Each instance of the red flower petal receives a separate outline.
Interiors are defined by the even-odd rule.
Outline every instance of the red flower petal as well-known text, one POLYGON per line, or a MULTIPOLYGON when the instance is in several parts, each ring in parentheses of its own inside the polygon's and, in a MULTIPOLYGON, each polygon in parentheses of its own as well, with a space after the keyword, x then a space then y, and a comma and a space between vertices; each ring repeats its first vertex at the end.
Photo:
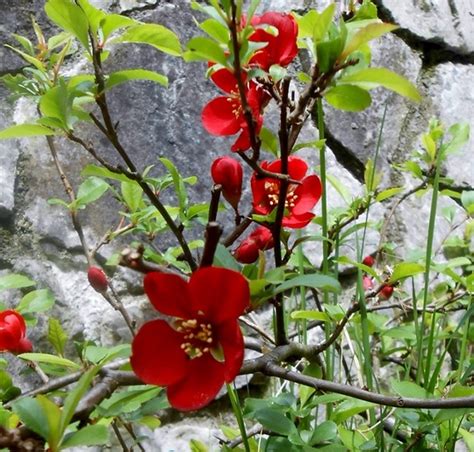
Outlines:
POLYGON ((278 64, 282 66, 287 66, 294 59, 298 52, 297 43, 298 28, 294 17, 288 14, 273 12, 268 12, 260 16, 253 16, 251 25, 255 26, 268 24, 274 27, 278 30, 278 35, 275 36, 267 32, 262 29, 258 29, 250 36, 249 40, 257 42, 268 42, 268 45, 257 52, 250 61, 250 63, 262 65, 260 66, 266 70, 273 64, 278 64))
POLYGON ((288 170, 289 175, 292 179, 299 180, 303 179, 306 174, 308 167, 307 163, 302 159, 298 157, 289 157, 288 164, 288 170))
POLYGON ((225 367, 225 381, 229 383, 234 380, 234 379, 238 374, 242 365, 244 354, 244 342, 241 330, 237 320, 232 320, 227 322, 220 324, 217 331, 220 343, 223 349, 225 361, 224 363, 225 367))
POLYGON ((233 135, 239 131, 240 127, 240 118, 235 115, 234 110, 240 108, 240 104, 236 100, 229 97, 220 96, 210 101, 202 110, 201 119, 205 129, 210 133, 214 135, 233 135))
POLYGON ((190 367, 190 361, 188 357, 180 347, 183 341, 183 335, 174 330, 163 320, 154 320, 143 325, 135 337, 132 344, 132 354, 130 361, 133 370, 142 381, 149 384, 153 384, 162 386, 176 383, 184 378, 189 371, 190 367))
POLYGON ((322 190, 322 186, 319 177, 315 175, 311 175, 302 180, 302 184, 297 187, 294 194, 298 195, 298 199, 295 206, 292 210, 293 215, 300 215, 305 213, 312 209, 319 200, 321 196, 322 190))
POLYGON ((155 309, 164 314, 176 317, 187 319, 191 318, 192 314, 187 283, 180 277, 176 275, 167 274, 155 272, 147 273, 144 279, 144 289, 155 309))
POLYGON ((206 353, 200 358, 196 358, 189 361, 189 371, 186 377, 175 384, 170 385, 167 389, 167 396, 170 404, 175 408, 184 411, 196 410, 203 407, 211 402, 215 397, 221 388, 224 382, 224 364, 215 360, 210 353, 206 353))
MULTIPOLYGON (((229 69, 225 68, 221 68, 211 74, 211 78, 214 83, 221 89, 225 92, 230 94, 231 93, 238 93, 238 89, 236 77, 234 75, 229 69)), ((245 82, 246 75, 242 73, 242 78, 245 82)))
POLYGON ((245 278, 239 273, 228 269, 216 267, 206 267, 198 270, 192 274, 189 283, 189 291, 191 296, 193 312, 197 313, 202 312, 202 315, 213 324, 219 324, 238 317, 248 308, 250 297, 248 284, 245 278))
POLYGON ((308 225, 315 216, 314 214, 308 212, 300 215, 292 215, 283 218, 282 225, 284 227, 295 229, 303 228, 308 225))
POLYGON ((234 152, 242 152, 246 151, 251 147, 250 136, 249 132, 247 128, 244 128, 241 133, 237 139, 231 147, 231 151, 234 152))

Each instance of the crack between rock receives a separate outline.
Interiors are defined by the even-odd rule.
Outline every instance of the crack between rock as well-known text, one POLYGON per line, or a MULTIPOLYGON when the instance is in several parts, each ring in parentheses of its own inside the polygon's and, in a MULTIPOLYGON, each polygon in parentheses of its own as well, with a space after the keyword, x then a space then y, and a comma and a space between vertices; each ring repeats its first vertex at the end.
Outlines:
MULTIPOLYGON (((449 62, 460 64, 469 65, 474 64, 474 52, 463 54, 454 50, 441 40, 431 40, 422 38, 407 28, 401 28, 392 32, 400 38, 411 48, 422 53, 422 63, 424 67, 429 67, 449 62)), ((385 22, 397 23, 390 10, 384 6, 381 0, 372 0, 377 5, 379 18, 385 22)), ((449 0, 450 7, 453 12, 453 17, 458 17, 457 10, 454 5, 454 11, 451 4, 453 0, 449 0)), ((455 28, 458 29, 459 21, 455 22, 455 28)))

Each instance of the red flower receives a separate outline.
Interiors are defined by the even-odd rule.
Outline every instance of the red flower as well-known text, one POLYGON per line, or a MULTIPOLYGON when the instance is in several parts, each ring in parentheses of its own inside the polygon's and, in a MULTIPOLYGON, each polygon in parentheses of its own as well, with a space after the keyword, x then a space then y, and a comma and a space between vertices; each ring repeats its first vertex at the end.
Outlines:
MULTIPOLYGON (((308 167, 305 161, 298 157, 289 157, 288 167, 290 179, 301 181, 300 185, 294 184, 289 184, 285 202, 285 207, 288 213, 283 217, 282 226, 290 228, 300 228, 304 227, 311 221, 314 216, 310 211, 315 205, 321 197, 322 189, 321 183, 319 177, 315 175, 305 177, 308 167)), ((255 213, 263 215, 269 215, 278 203, 280 188, 280 181, 276 179, 265 177, 263 178, 259 177, 254 173, 251 180, 251 185, 253 196, 253 208, 255 213)), ((264 161, 261 165, 265 170, 278 173, 281 172, 281 160, 277 160, 270 163, 264 161)))
POLYGON ((211 166, 211 175, 215 184, 220 184, 222 187, 222 193, 224 197, 232 206, 236 211, 238 207, 242 192, 242 186, 243 172, 242 165, 236 160, 227 156, 226 156, 215 159, 211 166))
POLYGON ((367 266, 370 267, 374 266, 375 260, 371 255, 368 255, 363 259, 362 263, 367 266))
POLYGON ((25 321, 21 314, 13 310, 6 310, 0 313, 0 351, 6 351, 14 353, 25 353, 32 350, 32 344, 26 337, 26 326, 25 321))
POLYGON ((145 276, 144 289, 154 307, 163 314, 174 317, 169 323, 163 320, 151 321, 142 326, 132 343, 132 354, 130 362, 135 373, 146 383, 167 387, 168 400, 173 407, 184 411, 198 409, 211 402, 225 382, 231 382, 239 372, 243 360, 244 350, 243 338, 237 319, 249 306, 249 287, 244 277, 235 271, 214 267, 207 267, 196 270, 187 283, 180 276, 152 272, 145 276))
MULTIPOLYGON (((204 108, 202 112, 202 121, 205 129, 210 133, 214 135, 221 136, 233 135, 241 131, 240 135, 231 148, 234 152, 248 150, 251 146, 249 130, 243 111, 236 78, 230 70, 224 68, 216 71, 211 77, 215 84, 229 95, 218 97, 210 101, 204 108)), ((256 123, 256 128, 255 132, 259 134, 263 121, 260 110, 266 96, 262 89, 258 88, 256 84, 251 82, 246 86, 246 97, 256 123)))
POLYGON ((276 28, 278 32, 276 36, 266 31, 262 28, 257 28, 255 32, 249 37, 249 41, 260 42, 268 42, 268 45, 257 51, 250 61, 250 64, 258 64, 262 69, 267 70, 274 64, 285 66, 289 65, 298 53, 297 43, 298 29, 297 23, 293 16, 288 14, 275 12, 267 12, 261 16, 254 16, 250 23, 255 27, 265 25, 269 25, 276 28))
POLYGON ((266 226, 259 226, 246 238, 239 245, 234 252, 234 256, 238 262, 249 264, 257 261, 259 254, 259 250, 264 251, 273 248, 274 244, 272 233, 266 226))
POLYGON ((108 288, 108 282, 107 278, 105 274, 101 268, 94 266, 90 266, 88 272, 87 276, 89 282, 91 286, 95 290, 100 293, 105 293, 108 288))

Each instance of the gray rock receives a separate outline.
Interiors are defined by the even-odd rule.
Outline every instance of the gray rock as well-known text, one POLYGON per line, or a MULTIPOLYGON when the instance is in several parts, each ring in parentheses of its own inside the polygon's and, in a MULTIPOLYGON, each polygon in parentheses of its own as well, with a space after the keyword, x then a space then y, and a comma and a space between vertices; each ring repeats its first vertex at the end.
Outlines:
MULTIPOLYGON (((15 202, 14 198, 14 194, 16 175, 16 168, 19 155, 18 149, 14 140, 2 140, 0 143, 0 219, 10 217, 13 212, 15 202)), ((8 127, 11 123, 11 106, 9 102, 0 103, 0 129, 8 127)), ((0 96, 3 97, 6 95, 6 91, 0 88, 0 96)))
POLYGON ((418 40, 434 43, 463 55, 474 54, 474 28, 472 24, 474 12, 474 2, 470 0, 432 0, 416 1, 380 0, 376 2, 388 11, 394 21, 418 40))
POLYGON ((466 123, 470 125, 471 129, 470 139, 466 145, 456 153, 449 156, 446 166, 448 176, 454 179, 456 186, 474 187, 474 90, 467 88, 474 86, 474 65, 453 64, 448 62, 435 67, 431 73, 427 91, 432 100, 434 112, 447 128, 456 123, 466 123))
MULTIPOLYGON (((383 132, 383 138, 379 155, 378 165, 387 171, 388 161, 394 143, 398 143, 399 137, 404 126, 404 119, 412 102, 383 88, 378 88, 371 92, 372 98, 372 104, 367 110, 355 113, 338 111, 330 107, 326 108, 326 120, 329 136, 328 142, 336 154, 339 161, 359 180, 363 180, 363 164, 370 158, 374 158, 377 141, 382 122, 383 112, 387 103, 387 112, 383 132)), ((377 42, 372 45, 372 65, 376 67, 385 67, 402 75, 415 84, 421 69, 421 60, 419 54, 406 45, 400 38, 390 34, 385 36, 377 42)))

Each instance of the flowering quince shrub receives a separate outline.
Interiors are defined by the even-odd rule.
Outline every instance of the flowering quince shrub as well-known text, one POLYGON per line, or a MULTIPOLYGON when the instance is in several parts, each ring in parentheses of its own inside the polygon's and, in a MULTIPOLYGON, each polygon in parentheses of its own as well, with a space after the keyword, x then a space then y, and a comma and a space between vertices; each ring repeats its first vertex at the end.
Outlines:
MULTIPOLYGON (((382 187, 382 174, 378 171, 379 145, 366 164, 362 194, 350 193, 333 174, 327 174, 324 113, 327 107, 350 112, 362 111, 371 104, 370 90, 381 86, 417 103, 421 96, 409 81, 389 69, 371 66, 370 42, 397 28, 379 19, 376 6, 369 0, 351 2, 343 12, 332 2, 324 9, 304 13, 261 11, 257 0, 251 1, 246 11, 241 0, 190 2, 200 30, 183 48, 177 35, 164 26, 102 11, 85 0, 45 0, 45 12, 61 33, 47 38, 34 20, 36 43, 16 34, 17 46, 7 46, 29 65, 22 73, 0 78, 15 98, 28 97, 39 106, 37 122, 14 125, 0 132, 0 140, 42 135, 65 190, 65 199, 50 199, 52 219, 56 209, 66 209, 83 246, 85 278, 106 309, 115 309, 129 330, 131 340, 108 347, 89 341, 74 341, 51 311, 56 297, 24 275, 8 271, 0 276, 1 305, 0 323, 0 446, 10 450, 60 450, 81 446, 147 450, 149 430, 158 429, 163 410, 193 411, 205 408, 221 395, 220 409, 233 412, 236 421, 222 426, 219 442, 221 450, 269 451, 454 450, 462 442, 473 448, 472 327, 474 192, 460 189, 440 171, 447 159, 468 140, 469 128, 459 123, 448 128, 433 119, 410 158, 395 167, 413 182, 410 187, 382 187), (216 92, 194 120, 203 125, 203 133, 214 135, 221 154, 197 177, 182 175, 169 155, 145 168, 138 167, 108 106, 109 93, 118 85, 142 79, 158 83, 157 89, 167 89, 167 75, 139 68, 110 71, 106 56, 127 43, 142 44, 201 67, 216 92), (426 197, 431 206, 425 249, 405 251, 386 239, 394 211, 414 194, 426 197), (143 290, 156 313, 140 324, 123 304, 114 285, 114 269, 119 265, 143 275, 143 290), (111 194, 119 202, 119 226, 91 247, 83 230, 81 211, 111 194), (59 136, 70 141, 92 159, 82 171, 83 182, 76 188, 58 159, 59 136), (97 128, 121 161, 113 165, 99 143, 83 138, 84 127, 97 128), (86 55, 91 72, 71 75, 66 63, 71 54, 86 55), (211 188, 208 198, 192 205, 186 190, 196 182, 211 188), (300 134, 314 111, 319 134, 310 142, 302 142, 300 134), (440 244, 434 243, 434 232, 442 214, 452 233, 440 244), (116 251, 103 267, 98 265, 97 251, 105 245, 116 251), (375 203, 386 209, 384 221, 372 222, 371 209, 375 203), (342 206, 327 203, 331 184, 344 200, 342 206), (455 207, 442 210, 437 207, 440 196, 455 199, 455 207), (42 381, 26 394, 19 388, 22 378, 35 382, 42 381), (367 251, 366 234, 377 235, 380 246, 367 251), (264 389, 253 386, 255 373, 265 378, 264 389), (166 233, 176 240, 167 250, 161 236, 166 233), (304 52, 307 70, 295 63, 304 52), (114 239, 128 240, 133 235, 124 249, 114 239), (12 372, 24 363, 26 372, 12 372)), ((197 438, 189 443, 192 451, 209 450, 197 438)))

